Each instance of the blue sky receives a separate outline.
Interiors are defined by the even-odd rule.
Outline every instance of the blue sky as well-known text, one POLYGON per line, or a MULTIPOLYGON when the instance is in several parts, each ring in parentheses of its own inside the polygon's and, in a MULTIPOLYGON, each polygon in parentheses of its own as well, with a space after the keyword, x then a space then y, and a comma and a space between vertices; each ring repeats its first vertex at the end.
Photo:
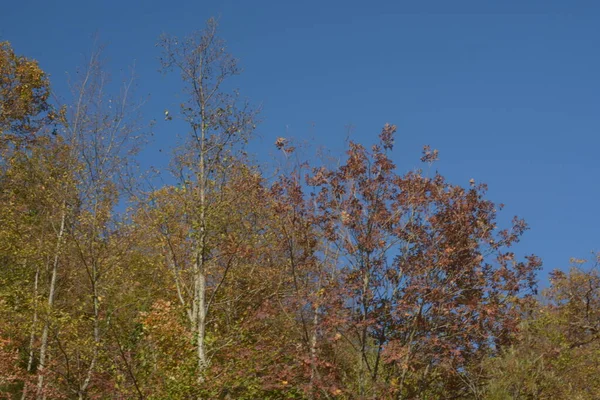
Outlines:
POLYGON ((176 109, 180 87, 176 76, 165 77, 158 73, 156 39, 163 32, 181 36, 201 28, 209 16, 220 16, 220 33, 227 41, 229 50, 240 60, 245 72, 233 82, 253 103, 263 107, 260 137, 250 148, 263 160, 274 151, 272 144, 277 136, 290 136, 341 152, 349 125, 353 126, 351 138, 370 145, 386 121, 399 126, 394 158, 402 172, 417 166, 423 144, 439 149, 441 158, 436 167, 454 183, 467 185, 470 178, 490 184, 489 199, 506 204, 504 218, 517 214, 528 221, 531 228, 518 248, 519 252, 534 253, 544 258, 545 271, 566 266, 570 257, 589 258, 591 251, 600 250, 600 168, 597 164, 600 135, 600 3, 591 1, 370 1, 212 1, 72 1, 3 1, 0 17, 0 40, 9 40, 17 52, 37 59, 50 76, 58 93, 65 92, 65 73, 83 62, 96 31, 107 46, 108 65, 116 79, 134 63, 140 97, 150 95, 144 109, 144 117, 157 120, 154 141, 143 154, 142 164, 163 163, 168 152, 158 152, 174 144, 177 129, 162 120, 163 109, 176 109))

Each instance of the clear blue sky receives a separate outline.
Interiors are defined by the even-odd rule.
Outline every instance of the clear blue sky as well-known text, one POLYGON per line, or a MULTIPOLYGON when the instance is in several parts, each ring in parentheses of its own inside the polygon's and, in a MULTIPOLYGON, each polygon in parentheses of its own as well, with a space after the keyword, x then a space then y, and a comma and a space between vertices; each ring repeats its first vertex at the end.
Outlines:
POLYGON ((394 158, 402 171, 417 167, 423 143, 440 150, 441 162, 436 167, 454 183, 466 185, 470 178, 490 184, 489 198, 507 204, 503 216, 522 215, 531 226, 517 250, 542 256, 546 270, 566 266, 570 257, 587 258, 591 250, 600 250, 600 168, 597 163, 600 139, 600 2, 568 0, 426 1, 175 1, 3 1, 0 10, 0 40, 10 40, 18 53, 38 59, 59 92, 65 89, 65 71, 73 71, 90 48, 94 31, 108 47, 109 64, 115 75, 135 62, 140 95, 152 94, 143 112, 148 119, 157 118, 155 143, 144 153, 143 163, 158 163, 167 156, 157 151, 174 143, 173 126, 162 121, 163 110, 177 104, 178 80, 158 74, 156 39, 163 32, 182 35, 201 28, 210 16, 220 16, 221 34, 246 71, 234 82, 244 95, 263 108, 260 140, 251 148, 261 156, 272 152, 274 139, 279 135, 311 140, 339 152, 350 124, 354 126, 352 138, 369 145, 386 121, 399 126, 394 158))

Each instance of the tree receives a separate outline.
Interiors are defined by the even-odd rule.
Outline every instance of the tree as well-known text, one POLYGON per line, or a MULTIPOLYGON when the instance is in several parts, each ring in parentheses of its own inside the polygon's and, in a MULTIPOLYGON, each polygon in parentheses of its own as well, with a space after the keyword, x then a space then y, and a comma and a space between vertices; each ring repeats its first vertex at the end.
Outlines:
MULTIPOLYGON (((324 290, 329 294, 327 322, 343 339, 337 349, 346 354, 347 390, 360 396, 406 398, 445 395, 465 395, 470 386, 462 382, 470 379, 467 367, 509 341, 520 319, 519 311, 520 297, 535 293, 535 272, 540 266, 539 260, 531 255, 522 263, 508 249, 527 228, 523 221, 515 219, 511 228, 498 231, 496 223, 496 205, 484 199, 485 185, 473 185, 468 189, 448 184, 439 173, 430 178, 417 171, 399 177, 387 153, 393 146, 394 126, 386 125, 380 135, 380 142, 368 151, 361 145, 351 142, 346 163, 336 169, 317 168, 307 181, 315 190, 313 198, 318 210, 317 221, 328 247, 341 253, 336 269, 341 272, 340 280, 324 290)), ((421 161, 434 162, 438 153, 426 147, 421 161)))
MULTIPOLYGON (((54 203, 59 198, 65 199, 72 195, 71 164, 64 142, 59 139, 55 140, 50 133, 56 133, 56 124, 62 122, 62 110, 55 114, 48 102, 50 87, 48 78, 35 61, 15 54, 8 42, 2 42, 0 46, 0 150, 2 158, 2 196, 7 202, 1 211, 7 223, 5 233, 11 235, 11 240, 20 237, 21 241, 9 241, 11 248, 3 254, 11 267, 2 275, 13 284, 28 285, 32 280, 31 296, 21 296, 23 303, 32 308, 25 308, 32 313, 30 323, 22 325, 30 329, 27 370, 31 372, 35 362, 40 369, 44 368, 46 353, 46 345, 40 347, 39 359, 33 356, 40 313, 43 317, 42 343, 46 341, 51 317, 59 258, 63 247, 66 217, 64 202, 54 203), (46 276, 50 282, 46 292, 44 281, 46 276), (47 296, 44 307, 41 297, 44 292, 47 296), (24 189, 23 183, 28 183, 31 187, 24 189)), ((12 295, 24 289, 15 285, 12 295)), ((22 394, 25 398, 26 384, 22 394)))
POLYGON ((115 277, 131 243, 115 208, 122 197, 123 189, 128 177, 126 169, 128 160, 137 150, 136 126, 128 110, 130 85, 125 87, 121 97, 109 99, 105 94, 106 76, 100 68, 99 54, 95 53, 73 87, 75 102, 69 107, 65 107, 59 120, 61 130, 53 135, 40 135, 24 149, 6 147, 3 194, 18 210, 5 209, 6 219, 15 217, 14 235, 28 235, 25 241, 15 242, 16 265, 21 265, 20 272, 7 271, 16 285, 30 286, 31 297, 26 298, 30 321, 26 326, 30 328, 27 350, 27 372, 36 372, 37 383, 33 391, 26 383, 22 393, 23 399, 35 392, 38 399, 55 396, 51 390, 58 388, 85 398, 90 386, 99 381, 94 380, 108 330, 110 317, 116 312, 108 309, 111 278, 115 277))
POLYGON ((596 399, 600 391, 600 387, 596 378, 600 372, 600 278, 597 259, 593 268, 586 269, 582 268, 583 260, 574 260, 569 272, 555 271, 551 274, 550 286, 544 293, 542 299, 530 307, 529 316, 521 328, 518 342, 501 353, 498 357, 486 361, 486 371, 490 376, 490 381, 485 390, 485 398, 494 399, 518 399, 525 398, 548 399, 596 399))
MULTIPOLYGON (((226 91, 239 68, 217 35, 217 23, 211 18, 205 30, 183 39, 163 35, 159 42, 163 70, 180 72, 186 98, 178 112, 165 112, 171 127, 186 126, 187 132, 173 156, 171 182, 142 191, 131 168, 144 136, 137 120, 138 105, 131 102, 133 81, 126 81, 114 96, 98 50, 70 83, 74 99, 56 113, 48 104, 48 79, 34 61, 15 55, 7 43, 0 44, 0 323, 0 396, 23 399, 100 398, 174 399, 207 398, 270 399, 597 398, 600 390, 594 379, 599 370, 600 282, 597 270, 552 274, 551 287, 537 303, 535 275, 541 264, 535 256, 518 257, 511 250, 528 226, 516 217, 506 230, 498 228, 497 215, 501 207, 486 199, 486 186, 471 181, 468 187, 451 184, 433 168, 438 152, 425 146, 422 161, 431 167, 400 175, 391 158, 396 128, 386 124, 372 148, 350 141, 346 159, 335 166, 299 163, 269 179, 244 151, 255 129, 256 112, 235 92, 226 91)), ((291 164, 299 155, 285 138, 274 143, 291 164)))
MULTIPOLYGON (((162 51, 161 63, 165 71, 176 70, 180 72, 189 99, 181 105, 180 116, 188 125, 190 131, 183 147, 174 160, 175 173, 185 194, 185 210, 189 225, 189 250, 181 265, 173 268, 192 271, 190 297, 181 300, 187 310, 192 333, 196 340, 198 383, 202 382, 204 373, 209 363, 207 352, 207 322, 212 305, 210 299, 215 297, 213 290, 218 290, 220 286, 210 288, 210 276, 216 272, 211 252, 216 238, 210 231, 212 211, 219 197, 213 196, 215 183, 226 174, 232 152, 237 145, 244 144, 255 127, 255 113, 244 103, 240 104, 238 93, 226 94, 223 90, 223 84, 229 78, 239 73, 236 61, 225 51, 224 42, 216 35, 217 25, 215 19, 209 19, 205 30, 184 39, 164 36, 158 41, 162 51)), ((178 287, 182 287, 187 283, 177 282, 178 287)))
POLYGON ((30 331, 28 344, 21 343, 27 350, 26 370, 32 372, 36 369, 42 371, 46 361, 46 346, 38 346, 38 339, 43 343, 47 343, 50 327, 55 316, 53 312, 59 268, 64 252, 64 241, 66 229, 67 215, 63 204, 74 202, 76 190, 72 173, 74 164, 69 157, 69 148, 60 138, 41 137, 26 151, 14 151, 5 160, 5 168, 2 175, 2 190, 3 205, 0 218, 3 223, 2 235, 6 246, 1 251, 5 266, 2 270, 6 298, 11 299, 11 306, 7 312, 14 312, 13 316, 7 319, 30 331))
POLYGON ((81 398, 85 398, 91 385, 101 383, 95 379, 100 361, 104 358, 110 331, 110 319, 122 308, 108 297, 112 292, 111 285, 118 284, 115 280, 132 245, 130 236, 125 228, 126 214, 116 210, 117 206, 131 190, 131 172, 129 168, 144 139, 137 121, 138 104, 132 102, 133 78, 124 82, 116 95, 111 95, 108 86, 109 78, 102 66, 102 53, 99 48, 92 52, 88 63, 78 74, 71 87, 73 103, 66 109, 64 135, 71 148, 72 156, 81 165, 75 171, 78 198, 68 234, 70 245, 69 261, 73 264, 72 284, 79 286, 79 310, 71 310, 71 337, 65 333, 66 343, 59 344, 65 357, 73 357, 77 361, 70 374, 71 389, 81 398))
MULTIPOLYGON (((326 290, 341 277, 337 267, 339 251, 328 247, 326 242, 320 234, 318 226, 318 212, 314 200, 306 196, 303 178, 310 169, 308 163, 296 163, 291 171, 282 173, 271 186, 274 213, 272 229, 278 240, 274 251, 285 278, 285 285, 290 293, 283 298, 279 299, 280 309, 275 311, 275 316, 278 320, 279 329, 274 329, 275 335, 285 339, 285 345, 279 345, 280 351, 295 361, 285 363, 284 373, 280 364, 271 375, 271 381, 277 382, 280 389, 289 389, 288 396, 301 394, 303 398, 326 398, 341 394, 340 385, 340 374, 345 373, 332 355, 330 343, 336 343, 336 333, 325 323, 328 309, 326 290), (290 327, 289 320, 294 322, 290 327)), ((297 150, 287 139, 279 138, 275 146, 284 153, 287 158, 297 150)), ((278 341, 273 340, 272 346, 278 341)))
POLYGON ((48 101, 50 90, 48 77, 36 61, 15 54, 9 42, 0 42, 0 139, 3 145, 7 140, 11 141, 23 138, 30 139, 44 124, 44 118, 50 109, 48 101))

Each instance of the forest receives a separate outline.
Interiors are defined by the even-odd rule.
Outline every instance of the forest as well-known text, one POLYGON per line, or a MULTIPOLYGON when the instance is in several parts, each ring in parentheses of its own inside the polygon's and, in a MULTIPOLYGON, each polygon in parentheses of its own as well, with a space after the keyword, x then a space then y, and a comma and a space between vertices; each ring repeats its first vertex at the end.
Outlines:
POLYGON ((465 187, 452 183, 436 170, 437 150, 424 146, 421 167, 402 174, 392 160, 397 127, 383 120, 371 143, 348 142, 338 161, 305 156, 292 137, 280 137, 271 146, 277 157, 268 168, 248 151, 261 117, 258 110, 228 83, 241 70, 218 33, 216 20, 210 18, 204 29, 185 37, 162 35, 157 45, 157 68, 180 79, 181 108, 165 111, 164 120, 185 124, 181 145, 169 153, 169 177, 161 181, 139 167, 136 157, 149 139, 150 125, 139 116, 142 104, 132 93, 133 79, 114 91, 109 88, 100 50, 95 51, 69 84, 72 94, 68 103, 55 99, 49 78, 36 61, 6 42, 0 43, 0 399, 600 399, 600 258, 574 259, 545 278, 540 275, 542 261, 533 254, 522 256, 512 248, 529 229, 525 220, 501 218, 503 206, 488 200, 486 184, 472 180, 465 187), (539 279, 548 279, 547 289, 538 290, 539 279))

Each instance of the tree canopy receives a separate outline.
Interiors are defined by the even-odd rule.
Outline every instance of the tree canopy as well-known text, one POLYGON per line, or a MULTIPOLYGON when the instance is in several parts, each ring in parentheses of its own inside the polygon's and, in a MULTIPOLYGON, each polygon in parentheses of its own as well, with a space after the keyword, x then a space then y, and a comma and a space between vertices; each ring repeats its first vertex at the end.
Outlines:
POLYGON ((0 397, 10 399, 418 399, 596 399, 600 394, 596 377, 600 370, 600 279, 597 269, 574 259, 571 271, 554 271, 549 288, 538 295, 537 280, 542 261, 534 255, 521 256, 512 249, 529 227, 517 217, 504 227, 498 220, 503 206, 488 199, 486 184, 455 185, 434 168, 439 152, 425 145, 421 160, 428 167, 401 174, 392 159, 397 127, 384 123, 375 144, 351 142, 337 165, 317 161, 303 162, 291 139, 280 137, 274 145, 285 165, 274 174, 266 174, 246 151, 257 124, 258 112, 235 91, 229 91, 229 78, 241 72, 211 18, 203 31, 181 38, 162 36, 158 44, 163 72, 180 74, 183 99, 180 109, 167 112, 165 118, 183 121, 186 135, 171 157, 171 179, 154 186, 135 174, 135 156, 146 136, 129 89, 112 94, 98 53, 94 53, 65 104, 50 104, 50 80, 35 61, 16 54, 8 42, 0 43, 0 363, 0 397))

